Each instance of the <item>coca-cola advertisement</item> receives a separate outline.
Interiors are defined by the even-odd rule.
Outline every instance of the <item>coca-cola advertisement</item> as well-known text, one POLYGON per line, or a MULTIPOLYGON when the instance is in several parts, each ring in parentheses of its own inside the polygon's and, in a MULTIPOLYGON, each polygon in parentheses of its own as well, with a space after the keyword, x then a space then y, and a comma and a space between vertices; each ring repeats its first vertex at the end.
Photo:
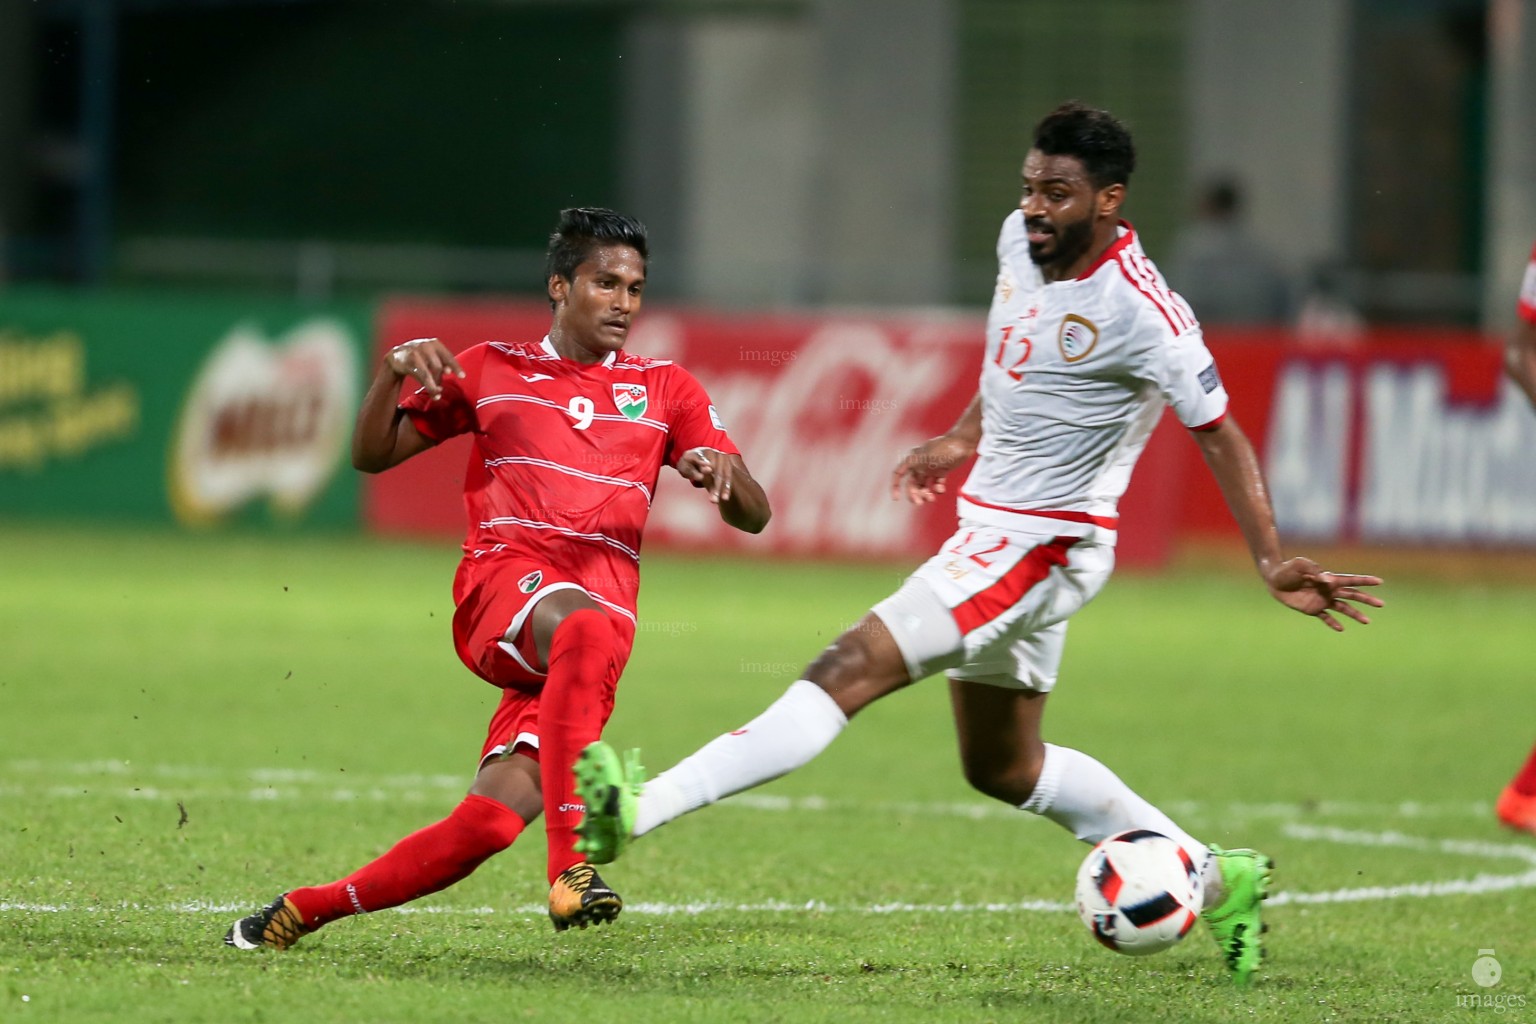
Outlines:
MULTIPOLYGON (((677 475, 664 471, 646 531, 647 547, 875 557, 923 557, 953 531, 953 499, 918 509, 889 499, 890 475, 903 451, 952 425, 974 393, 981 355, 981 318, 972 315, 892 318, 713 313, 649 308, 637 318, 625 351, 679 363, 701 381, 748 466, 771 496, 775 519, 761 537, 746 536, 721 524, 715 509, 677 475)), ((458 439, 370 481, 364 514, 371 527, 384 532, 459 533, 464 527, 460 496, 467 442, 458 439)), ((456 351, 482 341, 537 342, 548 330, 547 304, 400 300, 385 305, 379 325, 382 350, 416 337, 438 337, 456 351)))

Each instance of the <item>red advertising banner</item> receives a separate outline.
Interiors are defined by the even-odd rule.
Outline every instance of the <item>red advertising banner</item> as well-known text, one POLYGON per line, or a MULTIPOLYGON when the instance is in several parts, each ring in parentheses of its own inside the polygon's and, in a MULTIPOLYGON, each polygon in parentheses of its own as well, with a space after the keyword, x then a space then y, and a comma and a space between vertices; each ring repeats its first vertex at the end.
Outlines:
MULTIPOLYGON (((975 393, 984 320, 975 314, 904 316, 734 314, 649 308, 636 322, 627 350, 679 362, 703 382, 745 460, 772 498, 775 518, 761 537, 747 536, 722 525, 714 509, 677 475, 665 470, 646 531, 646 545, 693 551, 735 550, 777 555, 891 558, 917 562, 931 554, 955 529, 953 498, 918 509, 888 497, 891 472, 902 452, 951 426, 975 393)), ((463 535, 461 491, 468 442, 459 439, 369 480, 364 502, 365 522, 380 532, 463 535)), ((416 337, 438 337, 456 350, 484 340, 535 341, 546 333, 550 310, 542 303, 398 300, 385 304, 380 320, 380 351, 416 337)), ((1156 562, 1165 554, 1179 490, 1167 484, 1177 464, 1160 446, 1149 452, 1138 477, 1158 482, 1127 498, 1140 512, 1121 533, 1121 561, 1156 562)))
MULTIPOLYGON (((774 520, 760 537, 747 536, 722 525, 714 509, 672 471, 664 471, 646 533, 647 546, 690 551, 736 551, 766 555, 889 558, 915 563, 931 554, 954 529, 953 498, 919 509, 888 498, 890 474, 902 452, 949 427, 975 393, 983 320, 979 315, 740 314, 650 308, 638 319, 627 348, 637 354, 676 360, 699 378, 774 505, 774 520)), ((1288 539, 1409 545, 1536 545, 1536 417, 1518 392, 1502 382, 1498 347, 1469 332, 1383 334, 1348 350, 1306 350, 1284 332, 1208 332, 1208 339, 1232 399, 1232 416, 1250 436, 1264 463, 1283 533, 1288 539)), ((1196 447, 1167 416, 1142 457, 1121 507, 1120 563, 1148 568, 1162 563, 1179 539, 1238 534, 1196 447)), ((367 481, 364 520, 378 532, 463 536, 461 487, 468 444, 461 438, 367 481)), ((415 337, 438 337, 457 350, 484 340, 535 341, 548 330, 547 304, 451 300, 393 300, 381 310, 380 351, 415 337)))
MULTIPOLYGON (((1536 546, 1536 417, 1524 395, 1503 376, 1500 346, 1484 336, 1466 331, 1397 331, 1378 333, 1348 350, 1318 351, 1299 348, 1287 336, 1271 334, 1246 339, 1221 336, 1210 340, 1239 420, 1260 453, 1283 536, 1331 543, 1435 547, 1536 546)), ((1180 528, 1184 536, 1236 533, 1213 484, 1203 472, 1191 480, 1180 528)))

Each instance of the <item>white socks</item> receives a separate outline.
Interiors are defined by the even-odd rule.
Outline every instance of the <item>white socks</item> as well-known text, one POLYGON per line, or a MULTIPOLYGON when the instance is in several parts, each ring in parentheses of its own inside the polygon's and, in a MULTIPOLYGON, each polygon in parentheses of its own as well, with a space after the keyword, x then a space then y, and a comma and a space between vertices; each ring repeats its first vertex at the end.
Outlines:
POLYGON ((1186 850, 1197 865, 1204 865, 1209 855, 1208 848, 1186 833, 1165 814, 1135 793, 1102 763, 1075 749, 1045 744, 1045 759, 1034 791, 1021 809, 1042 815, 1060 825, 1084 842, 1095 843, 1117 832, 1138 828, 1158 832, 1171 838, 1186 850))
POLYGON ((755 719, 742 728, 716 738, 694 754, 645 784, 639 797, 634 835, 639 836, 684 814, 780 776, 810 761, 833 741, 848 721, 830 696, 817 684, 803 679, 792 684, 785 694, 755 719))
MULTIPOLYGON (((774 704, 742 728, 721 736, 645 784, 639 797, 634 835, 638 836, 698 808, 779 777, 809 762, 834 741, 848 721, 831 697, 815 683, 803 679, 794 683, 774 704)), ((1214 861, 1206 847, 1128 787, 1102 763, 1075 749, 1046 744, 1044 764, 1034 791, 1021 808, 1056 822, 1084 842, 1095 843, 1117 832, 1137 827, 1163 833, 1181 845, 1209 878, 1214 861)))

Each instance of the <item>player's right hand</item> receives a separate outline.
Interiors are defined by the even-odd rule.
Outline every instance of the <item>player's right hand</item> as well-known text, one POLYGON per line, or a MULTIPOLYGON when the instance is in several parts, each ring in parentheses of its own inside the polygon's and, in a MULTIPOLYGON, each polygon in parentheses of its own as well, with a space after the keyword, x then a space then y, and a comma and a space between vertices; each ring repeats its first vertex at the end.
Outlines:
POLYGON ((933 501, 947 489, 943 478, 974 453, 975 446, 947 434, 931 439, 911 449, 901 460, 893 473, 891 488, 891 500, 899 500, 904 496, 915 505, 922 505, 933 501))
POLYGON ((464 379, 465 373, 450 350, 438 338, 423 338, 412 340, 391 349, 385 359, 386 365, 400 378, 410 377, 418 381, 434 401, 442 395, 442 379, 450 371, 464 379))

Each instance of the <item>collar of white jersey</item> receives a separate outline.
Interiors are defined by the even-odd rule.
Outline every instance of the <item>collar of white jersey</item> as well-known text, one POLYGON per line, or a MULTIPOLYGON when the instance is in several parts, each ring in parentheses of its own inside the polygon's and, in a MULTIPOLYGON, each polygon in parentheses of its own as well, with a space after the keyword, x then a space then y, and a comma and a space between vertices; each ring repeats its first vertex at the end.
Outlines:
MULTIPOLYGON (((555 349, 547 333, 541 341, 541 347, 546 353, 555 358, 560 359, 564 359, 555 349)), ((608 368, 612 367, 616 361, 617 351, 613 351, 608 353, 599 365, 608 368)))
POLYGON ((1128 248, 1138 247, 1136 232, 1132 224, 1122 219, 1117 222, 1117 237, 1092 264, 1077 276, 1076 280, 1086 280, 1107 263, 1117 258, 1120 252, 1128 248))

